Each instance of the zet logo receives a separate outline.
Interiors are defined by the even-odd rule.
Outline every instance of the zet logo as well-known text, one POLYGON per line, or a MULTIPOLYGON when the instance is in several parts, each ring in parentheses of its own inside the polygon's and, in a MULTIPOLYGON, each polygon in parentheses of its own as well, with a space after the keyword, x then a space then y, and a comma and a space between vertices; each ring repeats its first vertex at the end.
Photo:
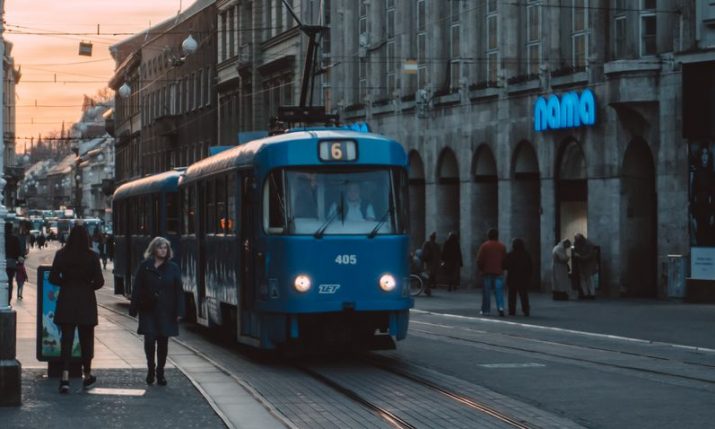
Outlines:
POLYGON ((590 89, 586 89, 580 95, 575 92, 568 92, 559 97, 553 93, 547 98, 542 96, 537 99, 534 108, 534 128, 536 132, 545 131, 550 129, 554 130, 566 128, 574 128, 582 126, 591 126, 595 124, 596 112, 595 96, 590 89))

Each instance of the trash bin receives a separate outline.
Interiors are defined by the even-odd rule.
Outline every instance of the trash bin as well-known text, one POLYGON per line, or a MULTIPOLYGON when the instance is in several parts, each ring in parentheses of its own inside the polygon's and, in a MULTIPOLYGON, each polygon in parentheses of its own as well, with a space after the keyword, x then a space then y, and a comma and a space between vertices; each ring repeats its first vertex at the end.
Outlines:
POLYGON ((667 292, 669 298, 684 298, 685 294, 686 261, 686 258, 681 255, 668 255, 667 276, 668 274, 667 292))

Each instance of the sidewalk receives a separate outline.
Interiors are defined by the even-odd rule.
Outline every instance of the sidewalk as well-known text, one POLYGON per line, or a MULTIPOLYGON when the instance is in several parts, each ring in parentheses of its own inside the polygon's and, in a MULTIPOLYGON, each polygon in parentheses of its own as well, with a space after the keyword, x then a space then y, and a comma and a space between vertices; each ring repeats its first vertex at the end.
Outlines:
MULTIPOLYGON (((530 293, 531 316, 525 318, 518 303, 516 315, 503 318, 493 315, 487 317, 492 320, 502 320, 519 323, 634 338, 660 342, 715 349, 715 338, 712 334, 712 328, 715 324, 715 304, 687 304, 680 300, 670 300, 611 298, 601 298, 591 301, 573 299, 569 301, 553 301, 550 294, 538 293, 530 293)), ((482 289, 474 289, 449 292, 445 289, 436 289, 431 298, 422 295, 415 298, 415 309, 429 312, 450 314, 478 318, 482 300, 482 289)), ((492 295, 492 313, 495 314, 495 303, 492 295)))
POLYGON ((95 331, 95 357, 93 361, 93 372, 98 378, 95 389, 85 390, 81 389, 81 378, 71 378, 71 392, 65 396, 58 393, 58 378, 47 379, 47 362, 36 361, 36 289, 34 283, 26 283, 24 289, 24 300, 11 302, 17 314, 17 358, 22 364, 22 406, 0 408, 0 420, 2 428, 48 428, 59 427, 106 428, 132 427, 173 428, 218 428, 226 426, 190 380, 171 364, 167 363, 167 386, 147 385, 144 380, 146 373, 143 344, 137 336, 106 319, 100 310, 99 323, 95 331))

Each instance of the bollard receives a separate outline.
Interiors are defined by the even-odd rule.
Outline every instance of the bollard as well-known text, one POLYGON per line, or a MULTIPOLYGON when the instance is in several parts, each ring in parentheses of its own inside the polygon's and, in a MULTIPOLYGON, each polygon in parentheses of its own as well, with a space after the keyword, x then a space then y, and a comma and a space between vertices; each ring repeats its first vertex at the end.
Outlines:
POLYGON ((21 405, 21 364, 16 358, 16 314, 14 310, 0 310, 0 406, 17 406, 21 405))

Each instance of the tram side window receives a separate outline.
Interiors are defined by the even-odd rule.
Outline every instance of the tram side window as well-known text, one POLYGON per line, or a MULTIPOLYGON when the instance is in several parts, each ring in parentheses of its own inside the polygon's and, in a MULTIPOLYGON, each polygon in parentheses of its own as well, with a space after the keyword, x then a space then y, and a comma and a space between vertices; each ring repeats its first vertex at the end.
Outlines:
POLYGON ((157 236, 162 235, 161 224, 161 215, 160 198, 160 194, 153 194, 150 201, 151 207, 151 232, 151 236, 157 236))
POLYGON ((215 234, 216 230, 217 222, 215 222, 216 216, 215 184, 215 182, 213 179, 209 179, 206 183, 206 201, 207 213, 205 221, 206 234, 215 234))
POLYGON ((269 175, 264 188, 264 208, 267 207, 264 211, 264 228, 268 233, 279 234, 285 232, 286 220, 286 208, 283 175, 283 171, 274 171, 269 175))
POLYGON ((187 187, 180 189, 181 201, 181 228, 182 234, 193 234, 193 208, 191 205, 191 188, 193 188, 192 184, 187 187))
POLYGON ((237 182, 237 178, 236 174, 230 174, 227 178, 227 234, 236 234, 237 230, 237 226, 236 223, 237 219, 236 212, 237 214, 236 202, 237 182))
POLYGON ((225 176, 220 176, 215 179, 215 190, 216 212, 214 223, 217 229, 217 233, 221 234, 225 234, 227 229, 226 220, 226 180, 225 176))
POLYGON ((167 233, 176 234, 179 232, 179 216, 177 204, 177 194, 170 192, 165 194, 166 196, 166 211, 167 233))

